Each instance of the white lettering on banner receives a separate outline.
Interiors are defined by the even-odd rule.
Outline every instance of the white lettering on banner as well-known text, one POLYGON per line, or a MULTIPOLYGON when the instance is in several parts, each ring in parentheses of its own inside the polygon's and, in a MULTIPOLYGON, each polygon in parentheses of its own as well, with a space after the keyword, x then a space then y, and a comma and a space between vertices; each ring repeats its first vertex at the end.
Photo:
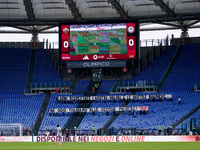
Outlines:
POLYGON ((113 107, 97 108, 61 108, 49 109, 49 113, 58 113, 73 112, 94 112, 92 111, 99 112, 108 112, 117 111, 115 112, 120 111, 141 111, 139 110, 145 111, 149 110, 149 106, 139 106, 135 107, 113 107))
MULTIPOLYGON (((199 142, 200 140, 200 136, 70 136, 69 139, 70 142, 199 142)), ((34 136, 34 142, 56 142, 56 136, 34 136)), ((65 142, 65 138, 64 136, 61 138, 63 142, 65 142)))
POLYGON ((107 100, 114 99, 139 99, 139 100, 142 99, 150 99, 157 98, 155 99, 164 98, 172 98, 172 94, 163 94, 159 95, 127 95, 121 96, 123 95, 119 95, 115 96, 117 95, 103 96, 70 96, 72 97, 68 96, 60 96, 59 95, 58 100, 79 100, 77 99, 82 100, 98 100, 109 99, 107 100))

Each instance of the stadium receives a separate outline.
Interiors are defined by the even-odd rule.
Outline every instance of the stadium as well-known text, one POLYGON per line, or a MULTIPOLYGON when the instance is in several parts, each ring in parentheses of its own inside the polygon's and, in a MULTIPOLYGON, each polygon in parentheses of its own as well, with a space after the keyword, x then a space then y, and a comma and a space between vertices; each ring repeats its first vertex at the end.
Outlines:
POLYGON ((108 150, 120 149, 155 150, 166 149, 195 150, 199 148, 200 134, 200 70, 199 66, 200 62, 200 8, 200 0, 0 0, 0 7, 0 114, 0 150, 17 149, 23 150, 34 149, 42 150, 47 149, 103 149, 108 150), (152 39, 148 39, 149 34, 155 34, 152 39), (166 38, 160 38, 160 30, 166 38), (195 28, 195 36, 190 32, 195 28), (177 30, 179 35, 174 35, 177 30))

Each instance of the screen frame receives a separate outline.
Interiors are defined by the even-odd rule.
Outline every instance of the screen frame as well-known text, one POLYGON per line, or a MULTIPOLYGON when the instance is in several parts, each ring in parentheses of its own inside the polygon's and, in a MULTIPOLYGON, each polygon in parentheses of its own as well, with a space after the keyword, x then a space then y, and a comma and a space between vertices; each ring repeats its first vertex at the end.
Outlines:
MULTIPOLYGON (((135 29, 136 29, 134 33, 135 33, 136 40, 135 38, 136 44, 136 58, 134 59, 122 59, 122 60, 126 60, 130 62, 131 61, 137 61, 138 63, 140 56, 140 30, 139 21, 137 20, 130 20, 126 21, 121 20, 119 21, 93 21, 77 22, 73 23, 69 22, 60 22, 59 25, 59 60, 62 64, 63 63, 71 61, 84 61, 82 60, 74 60, 62 61, 62 45, 61 34, 62 36, 61 31, 62 33, 61 28, 61 26, 64 25, 77 25, 81 24, 79 25, 90 24, 99 24, 114 23, 112 24, 117 23, 135 23, 135 29)), ((120 60, 121 59, 114 59, 116 60, 120 60)), ((97 60, 95 61, 100 61, 98 60, 97 60)), ((89 59, 88 61, 90 61, 89 59)))

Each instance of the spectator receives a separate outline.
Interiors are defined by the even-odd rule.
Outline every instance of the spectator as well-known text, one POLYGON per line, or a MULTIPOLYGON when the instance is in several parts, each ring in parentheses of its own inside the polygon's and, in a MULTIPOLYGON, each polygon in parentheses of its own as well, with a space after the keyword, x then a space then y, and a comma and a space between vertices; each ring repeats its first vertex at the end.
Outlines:
POLYGON ((91 136, 91 134, 89 130, 88 132, 88 136, 91 136))
POLYGON ((122 134, 120 130, 118 133, 118 136, 121 136, 122 134))
POLYGON ((27 131, 27 136, 30 136, 31 135, 29 131, 27 131))
POLYGON ((92 129, 93 133, 94 135, 95 133, 95 127, 94 125, 92 129))
POLYGON ((172 133, 172 130, 173 126, 171 125, 169 128, 168 136, 169 135, 173 134, 172 133))
POLYGON ((69 93, 69 86, 67 86, 67 93, 69 93))
POLYGON ((178 98, 178 103, 181 104, 181 98, 178 98))
POLYGON ((28 129, 31 135, 31 127, 28 128, 28 129))
POLYGON ((77 136, 77 132, 76 130, 74 135, 77 136))
POLYGON ((95 87, 92 88, 92 93, 96 92, 95 91, 95 87))
POLYGON ((162 126, 160 124, 158 127, 159 136, 160 135, 162 130, 162 126))
POLYGON ((83 137, 85 134, 83 130, 82 135, 83 137))
POLYGON ((136 113, 134 109, 133 112, 133 116, 136 117, 136 113))
POLYGON ((172 133, 172 135, 175 135, 175 130, 173 130, 172 133))
POLYGON ((58 93, 58 88, 56 86, 55 93, 58 93))
POLYGON ((42 135, 41 131, 38 131, 38 136, 42 136, 42 135))
POLYGON ((52 135, 55 136, 56 135, 55 130, 53 130, 52 135))
POLYGON ((193 135, 195 135, 196 129, 195 124, 193 124, 192 129, 193 135))
POLYGON ((41 108, 41 118, 43 115, 43 108, 41 108))
POLYGON ((48 130, 45 131, 45 136, 50 136, 50 134, 48 130))

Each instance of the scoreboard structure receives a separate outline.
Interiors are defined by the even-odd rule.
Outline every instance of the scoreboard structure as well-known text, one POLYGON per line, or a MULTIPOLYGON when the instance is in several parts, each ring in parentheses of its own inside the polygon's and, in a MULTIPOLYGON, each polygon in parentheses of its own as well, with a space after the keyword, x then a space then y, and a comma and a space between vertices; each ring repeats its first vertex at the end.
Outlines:
POLYGON ((125 23, 110 23, 88 24, 90 23, 84 24, 59 24, 59 38, 60 62, 67 62, 67 68, 90 68, 113 67, 126 67, 126 61, 137 61, 139 58, 139 24, 137 20, 133 22, 125 23))

